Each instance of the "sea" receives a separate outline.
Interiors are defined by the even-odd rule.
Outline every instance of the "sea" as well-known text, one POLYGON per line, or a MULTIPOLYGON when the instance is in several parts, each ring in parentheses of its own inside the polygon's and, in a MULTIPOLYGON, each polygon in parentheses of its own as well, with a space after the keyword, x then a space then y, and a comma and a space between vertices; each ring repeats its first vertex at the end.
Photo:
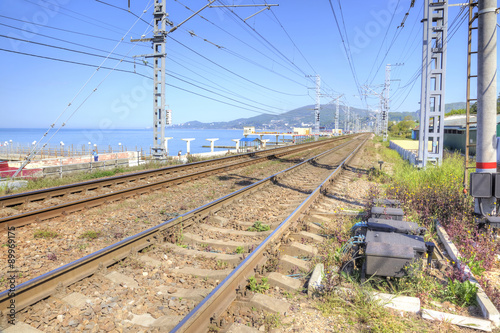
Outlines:
MULTIPOLYGON (((62 129, 54 135, 55 130, 50 131, 45 137, 46 129, 22 128, 0 128, 0 144, 4 150, 10 145, 14 149, 19 146, 24 147, 32 145, 35 141, 45 143, 50 147, 57 148, 64 146, 64 150, 72 146, 74 150, 86 151, 95 144, 100 151, 108 151, 110 147, 113 151, 128 150, 142 150, 148 153, 153 144, 153 129, 108 129, 104 130, 96 129, 62 129)), ((210 142, 205 139, 219 138, 215 142, 215 146, 225 146, 234 148, 236 143, 231 140, 243 138, 243 130, 191 129, 172 129, 166 128, 165 137, 173 137, 168 142, 169 155, 177 155, 180 150, 185 155, 187 143, 181 139, 194 138, 190 145, 191 154, 209 152, 211 148, 205 148, 202 146, 210 146, 210 142)), ((262 139, 270 139, 270 143, 276 141, 276 135, 265 135, 262 139)), ((216 148, 215 151, 223 151, 229 148, 216 148)), ((260 137, 254 135, 248 137, 260 137)), ((278 138, 281 142, 282 137, 278 138)))

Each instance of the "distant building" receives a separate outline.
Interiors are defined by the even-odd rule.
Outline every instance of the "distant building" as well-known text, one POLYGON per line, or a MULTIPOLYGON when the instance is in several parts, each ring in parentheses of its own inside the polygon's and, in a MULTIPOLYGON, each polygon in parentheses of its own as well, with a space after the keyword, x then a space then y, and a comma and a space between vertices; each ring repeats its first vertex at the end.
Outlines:
POLYGON ((332 134, 336 136, 338 136, 342 135, 342 129, 332 129, 332 134))
POLYGON ((293 130, 294 134, 299 135, 307 135, 311 134, 311 128, 299 127, 294 127, 293 130))
MULTIPOLYGON (((452 115, 454 116, 445 117, 444 122, 444 148, 451 150, 456 150, 465 153, 466 125, 466 115, 452 115)), ((469 150, 470 155, 475 155, 476 150, 475 148, 477 133, 477 128, 476 124, 471 124, 469 131, 469 144, 473 146, 469 150)), ((412 139, 417 140, 419 139, 419 125, 416 128, 412 130, 412 139)), ((500 133, 500 115, 497 115, 496 122, 496 132, 498 137, 500 133)), ((476 122, 476 116, 471 114, 470 119, 471 122, 476 122)))
POLYGON ((244 132, 243 133, 244 136, 248 135, 255 134, 255 127, 251 126, 247 126, 243 128, 244 132))

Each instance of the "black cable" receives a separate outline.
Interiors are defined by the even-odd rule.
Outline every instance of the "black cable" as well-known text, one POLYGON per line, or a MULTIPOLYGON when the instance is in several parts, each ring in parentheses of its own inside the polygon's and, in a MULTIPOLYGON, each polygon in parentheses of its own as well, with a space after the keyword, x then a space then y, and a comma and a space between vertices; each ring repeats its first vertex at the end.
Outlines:
MULTIPOLYGON (((4 35, 0 35, 0 37, 10 39, 16 40, 20 41, 37 45, 39 45, 52 48, 59 49, 70 52, 78 53, 91 56, 110 59, 119 61, 124 62, 136 64, 135 63, 134 61, 120 59, 120 58, 109 57, 92 53, 61 47, 32 41, 13 37, 4 35)), ((145 65, 139 62, 138 64, 141 65, 145 65)))
POLYGON ((186 48, 209 62, 226 71, 244 80, 262 88, 281 94, 287 95, 290 96, 304 96, 306 95, 292 94, 288 93, 279 91, 262 85, 256 82, 246 78, 236 73, 217 63, 205 56, 177 40, 170 35, 167 35, 167 37, 186 48))
MULTIPOLYGON (((279 65, 295 74, 300 76, 303 77, 303 75, 295 72, 290 69, 279 62, 275 62, 275 60, 264 53, 238 37, 225 29, 214 23, 200 14, 198 14, 199 17, 212 25, 230 36, 248 47, 252 49, 258 53, 279 65)), ((190 8, 179 1, 181 0, 174 0, 184 7, 188 10, 194 13, 195 11, 190 8)))
MULTIPOLYGON (((254 102, 254 103, 270 108, 276 109, 281 111, 281 109, 280 108, 265 104, 252 100, 246 97, 236 93, 233 91, 229 89, 223 87, 217 83, 209 79, 185 66, 179 62, 176 61, 169 57, 169 61, 173 62, 187 70, 191 71, 192 73, 197 75, 201 77, 211 83, 220 88, 219 90, 239 98, 254 102)), ((195 80, 191 78, 187 78, 186 76, 170 71, 166 71, 172 73, 180 77, 183 77, 192 81, 196 82, 200 84, 204 84, 202 82, 195 80)), ((212 87, 214 89, 218 89, 213 87, 212 87)))
MULTIPOLYGON (((390 20, 386 31, 384 37, 382 41, 379 49, 375 58, 371 69, 367 78, 367 82, 371 76, 372 70, 373 72, 374 67, 377 62, 377 60, 382 49, 386 39, 394 18, 395 14, 400 2, 400 0, 398 0, 398 1, 395 7, 390 20)), ((376 75, 378 71, 378 69, 376 73, 375 71, 374 77, 374 79, 376 75)), ((372 81, 369 83, 373 82, 373 78, 372 81)))
MULTIPOLYGON (((44 56, 22 52, 4 49, 0 48, 0 51, 2 51, 34 57, 51 60, 61 62, 75 64, 90 67, 96 68, 113 70, 121 72, 135 74, 152 80, 152 78, 146 75, 136 72, 132 71, 113 68, 89 64, 62 59, 44 56)), ((268 114, 268 112, 264 112, 258 111, 223 101, 210 97, 179 87, 172 84, 166 83, 166 85, 170 86, 177 89, 185 91, 192 94, 212 100, 224 104, 236 107, 242 109, 261 114, 268 114)), ((268 111, 272 114, 274 112, 268 111)))
POLYGON ((152 25, 148 22, 143 19, 131 11, 114 5, 110 4, 100 0, 94 0, 100 3, 104 4, 117 9, 127 12, 131 14, 142 21, 149 25, 149 26, 154 27, 153 25, 152 25))
POLYGON ((166 85, 183 91, 202 97, 224 104, 236 107, 242 109, 250 111, 255 113, 264 114, 268 114, 266 113, 254 110, 236 105, 227 102, 221 101, 217 99, 200 94, 183 88, 167 83, 166 84, 166 85))
MULTIPOLYGON (((83 44, 77 43, 62 39, 47 35, 30 31, 25 29, 20 28, 5 24, 1 23, 0 24, 2 26, 4 26, 22 31, 25 31, 31 33, 29 34, 33 34, 47 38, 56 40, 62 42, 87 48, 98 51, 102 52, 109 53, 109 51, 89 46, 83 44)), ((117 53, 111 53, 123 58, 127 58, 134 59, 133 57, 127 56, 122 55, 117 53)))
POLYGON ((350 69, 359 93, 360 97, 362 96, 361 86, 360 86, 354 66, 352 62, 352 58, 349 55, 346 45, 336 14, 331 0, 329 0, 330 7, 332 11, 336 24, 339 34, 341 38, 342 44, 346 53, 346 55, 350 69))
POLYGON ((107 69, 123 72, 136 74, 151 79, 151 78, 136 72, 127 70, 118 69, 114 69, 110 67, 107 67, 95 65, 79 62, 73 61, 57 58, 50 57, 33 54, 22 52, 4 49, 0 47, 0 51, 3 51, 18 54, 35 57, 45 59, 62 62, 80 65, 89 67, 107 69))
MULTIPOLYGON (((300 68, 292 61, 278 49, 261 34, 238 15, 232 10, 226 7, 225 8, 225 9, 230 11, 233 15, 241 21, 240 25, 241 24, 245 25, 249 28, 258 36, 264 41, 263 45, 267 47, 272 52, 281 56, 282 58, 288 62, 300 72, 305 76, 308 74, 305 72, 300 68), (275 52, 272 51, 274 48, 275 52), (267 44, 268 46, 265 45, 267 44)), ((221 0, 216 0, 224 6, 226 6, 226 4, 221 0)))
MULTIPOLYGON (((116 42, 116 39, 115 39, 99 36, 83 33, 66 29, 58 28, 32 22, 13 18, 8 16, 0 15, 0 17, 25 23, 33 24, 34 25, 41 26, 45 28, 76 34, 95 38, 105 40, 116 42)), ((123 43, 131 44, 135 44, 136 43, 126 42, 128 41, 123 41, 123 43)), ((150 48, 150 46, 149 46, 138 44, 140 46, 144 46, 150 48)))
POLYGON ((280 114, 275 112, 266 110, 259 107, 256 107, 252 105, 245 103, 229 97, 225 96, 222 95, 213 91, 202 87, 193 83, 187 81, 176 76, 172 74, 167 74, 167 75, 176 79, 180 81, 188 84, 193 86, 211 93, 222 97, 241 104, 265 111, 271 113, 276 114, 280 114))

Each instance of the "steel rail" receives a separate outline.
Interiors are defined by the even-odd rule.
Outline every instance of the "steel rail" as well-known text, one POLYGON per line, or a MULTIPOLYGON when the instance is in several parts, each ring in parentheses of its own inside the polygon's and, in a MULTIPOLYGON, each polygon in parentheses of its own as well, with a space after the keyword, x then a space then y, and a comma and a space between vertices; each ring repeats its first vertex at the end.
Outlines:
MULTIPOLYGON (((102 204, 125 199, 135 195, 149 193, 153 191, 194 180, 204 177, 258 163, 273 156, 281 156, 290 152, 288 151, 277 154, 268 155, 227 165, 218 166, 214 168, 208 169, 182 176, 158 181, 148 184, 141 185, 98 195, 93 197, 72 201, 49 207, 1 218, 0 219, 0 227, 8 228, 13 226, 18 227, 34 222, 40 222, 45 220, 85 209, 96 207, 102 204)), ((306 147, 302 149, 311 149, 306 147)))
MULTIPOLYGON (((143 180, 155 177, 160 177, 179 172, 183 172, 209 166, 216 165, 234 160, 236 161, 241 159, 259 157, 268 157, 277 156, 295 151, 299 152, 308 149, 324 144, 327 141, 323 141, 307 143, 298 145, 275 148, 266 150, 224 157, 211 160, 191 163, 183 165, 170 166, 158 169, 147 170, 130 174, 122 175, 87 181, 83 182, 27 192, 3 196, 0 197, 0 208, 15 206, 30 202, 39 201, 48 198, 52 198, 112 186, 143 180)), ((333 142, 347 138, 347 137, 336 137, 328 141, 333 142)))
POLYGON ((175 327, 169 332, 206 332, 209 325, 224 311, 228 308, 231 303, 236 297, 237 290, 245 287, 247 283, 247 278, 253 273, 258 265, 262 265, 266 258, 266 249, 271 245, 277 242, 284 233, 310 206, 334 179, 362 146, 367 141, 366 137, 347 158, 314 190, 271 234, 250 254, 206 297, 175 327))
MULTIPOLYGON (((263 186, 278 180, 285 174, 301 168, 316 159, 331 153, 352 142, 352 140, 311 158, 241 189, 160 224, 95 252, 16 286, 14 292, 8 289, 0 293, 0 312, 6 315, 12 300, 16 303, 16 312, 50 295, 60 288, 66 287, 86 277, 96 273, 100 269, 105 268, 130 255, 154 243, 166 240, 170 235, 169 230, 177 226, 186 227, 199 221, 231 202, 256 191, 263 186)), ((10 274, 17 274, 15 270, 6 272, 10 274)))

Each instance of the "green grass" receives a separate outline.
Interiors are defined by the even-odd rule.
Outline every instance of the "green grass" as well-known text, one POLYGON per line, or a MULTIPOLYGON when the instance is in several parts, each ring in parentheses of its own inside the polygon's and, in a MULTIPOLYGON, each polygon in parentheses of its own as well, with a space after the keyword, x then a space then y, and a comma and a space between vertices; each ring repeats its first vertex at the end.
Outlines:
POLYGON ((58 236, 58 234, 57 232, 45 229, 41 230, 36 230, 34 233, 34 238, 38 238, 49 239, 54 238, 58 236))
POLYGON ((100 232, 99 231, 95 231, 91 230, 85 232, 80 235, 80 238, 83 238, 88 240, 92 240, 98 238, 100 236, 100 232))

